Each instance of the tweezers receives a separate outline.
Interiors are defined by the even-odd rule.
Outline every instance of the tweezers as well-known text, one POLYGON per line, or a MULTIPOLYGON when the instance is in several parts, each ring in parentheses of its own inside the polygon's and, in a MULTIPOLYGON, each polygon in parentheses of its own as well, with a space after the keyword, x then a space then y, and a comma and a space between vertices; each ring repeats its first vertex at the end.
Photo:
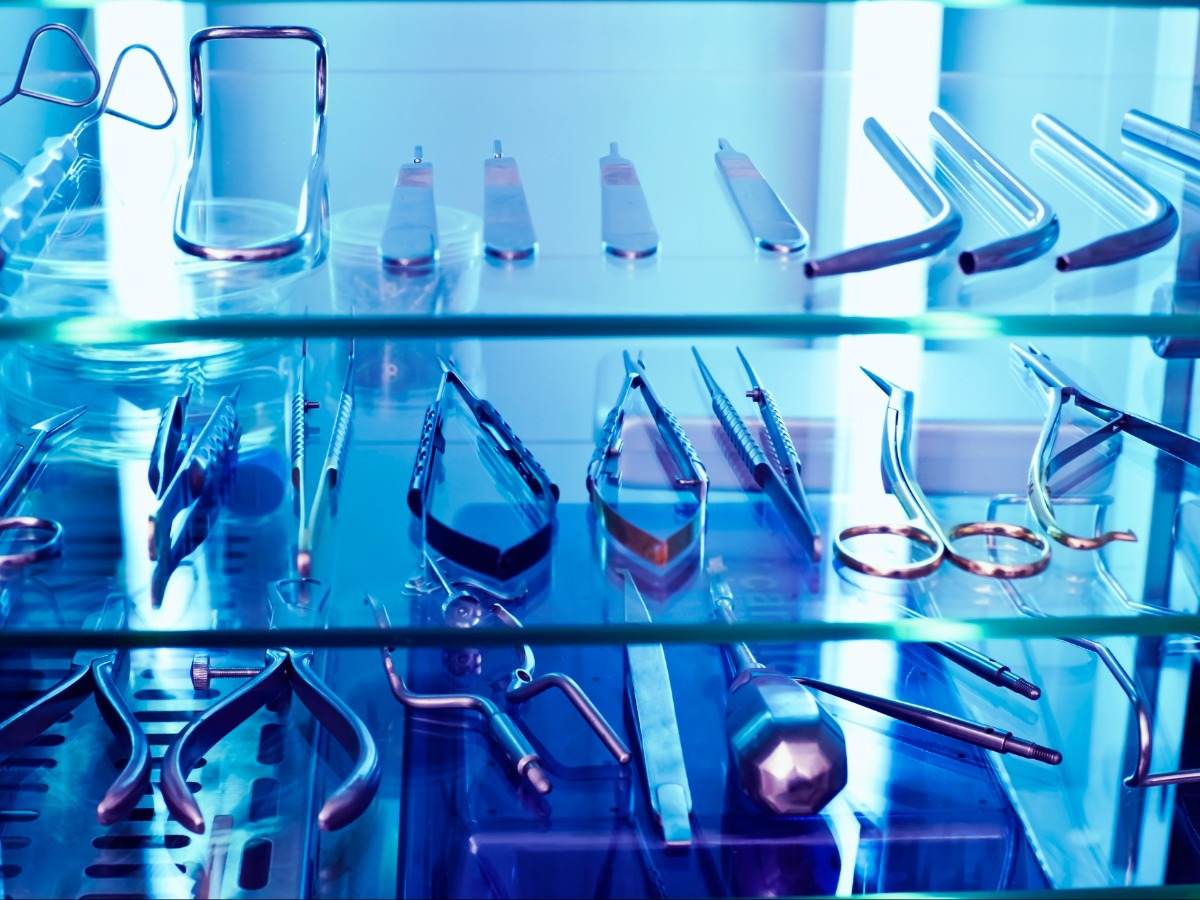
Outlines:
POLYGON ((753 367, 740 348, 735 349, 746 371, 752 388, 745 395, 758 405, 775 459, 784 473, 782 477, 746 426, 743 420, 702 359, 694 346, 692 350, 711 399, 713 411, 737 453, 759 487, 769 497, 790 531, 813 560, 819 559, 822 551, 819 527, 810 507, 801 477, 802 467, 788 428, 771 394, 761 383, 753 367))
POLYGON ((805 263, 805 273, 809 278, 878 269, 934 255, 952 244, 962 230, 962 218, 952 202, 905 145, 890 133, 872 116, 864 121, 864 132, 875 148, 929 215, 931 220, 925 227, 906 235, 857 247, 805 263))
MULTIPOLYGON (((0 723, 0 755, 7 756, 30 744, 87 698, 93 696, 105 722, 121 745, 121 753, 127 760, 96 808, 98 821, 105 826, 121 820, 140 802, 150 785, 151 755, 147 737, 136 717, 124 699, 119 687, 128 671, 128 650, 79 651, 74 657, 70 674, 47 692, 0 723)), ((109 595, 101 612, 88 618, 87 629, 95 631, 119 630, 125 625, 124 595, 109 595)))
POLYGON ((1084 390, 1046 355, 1032 346, 1023 347, 1010 344, 1015 362, 1037 381, 1045 391, 1047 411, 1032 457, 1028 475, 1029 508, 1039 525, 1055 540, 1073 549, 1098 549, 1113 541, 1137 541, 1133 531, 1110 531, 1087 537, 1070 534, 1059 524, 1054 514, 1049 482, 1057 470, 1089 450, 1125 432, 1193 466, 1200 466, 1200 439, 1171 429, 1164 425, 1105 404, 1084 390), (1069 402, 1100 419, 1101 425, 1057 455, 1054 451, 1065 405, 1069 402))
POLYGON ((1057 119, 1047 114, 1039 113, 1033 117, 1032 128, 1037 136, 1071 163, 1075 169, 1142 220, 1143 224, 1102 238, 1058 256, 1056 266, 1059 271, 1072 271, 1122 262, 1151 252, 1167 244, 1173 237, 1178 227, 1178 216, 1174 207, 1162 194, 1135 177, 1099 148, 1057 119))
POLYGON ((327 237, 329 208, 327 177, 325 161, 327 54, 324 37, 313 29, 300 26, 218 26, 201 30, 192 37, 190 44, 190 64, 193 119, 187 178, 180 190, 176 204, 174 238, 176 245, 190 255, 212 261, 270 261, 293 255, 303 250, 311 250, 318 255, 323 252, 327 237), (310 164, 300 193, 297 223, 294 233, 282 240, 242 247, 208 245, 190 240, 186 235, 195 193, 200 176, 205 135, 203 83, 201 52, 204 44, 212 41, 242 38, 265 39, 297 39, 310 42, 316 46, 316 69, 315 116, 310 164))
POLYGON ((552 542, 559 489, 551 480, 541 465, 491 403, 476 396, 449 363, 441 360, 443 374, 433 401, 426 411, 407 495, 407 504, 413 515, 424 521, 426 542, 445 557, 472 570, 506 581, 530 567, 547 555, 552 542), (430 510, 429 497, 433 486, 437 455, 444 451, 445 441, 442 431, 449 390, 452 386, 479 426, 479 430, 517 474, 530 492, 533 505, 543 523, 530 536, 507 548, 498 547, 468 535, 437 519, 430 510))
POLYGON ((21 177, 0 194, 0 269, 11 255, 16 252, 26 234, 66 180, 81 155, 79 143, 85 131, 106 114, 151 130, 165 130, 174 120, 178 106, 177 97, 160 57, 150 47, 140 44, 125 46, 115 61, 106 88, 95 110, 79 122, 70 133, 45 140, 40 152, 25 164, 21 171, 21 177), (141 51, 149 55, 156 66, 170 95, 171 111, 162 122, 152 122, 111 107, 110 100, 123 62, 132 51, 141 51))
POLYGON ((1042 256, 1055 244, 1059 234, 1059 221, 1046 202, 982 146, 960 123, 944 110, 938 109, 930 113, 929 121, 946 145, 960 158, 979 185, 1000 204, 1011 217, 1023 225, 1022 231, 977 248, 964 251, 959 255, 959 266, 965 274, 979 273, 1014 267, 1042 256))
MULTIPOLYGON (((279 648, 267 650, 262 670, 247 669, 213 670, 206 655, 197 655, 192 664, 192 682, 196 690, 208 690, 213 678, 227 676, 254 676, 189 722, 173 740, 162 760, 162 797, 173 816, 187 829, 200 835, 206 829, 203 816, 185 778, 200 759, 235 728, 289 687, 354 760, 349 775, 326 799, 316 819, 321 830, 332 831, 345 827, 361 815, 374 799, 381 778, 377 748, 363 721, 331 690, 312 668, 313 652, 279 648)), ((324 605, 328 592, 317 582, 307 579, 278 581, 273 587, 270 628, 285 628, 302 623, 310 627, 324 615, 324 605)))
POLYGON ((148 481, 159 505, 150 518, 149 557, 155 563, 151 588, 152 601, 156 605, 161 604, 169 578, 184 558, 197 549, 207 536, 216 519, 235 472, 241 429, 236 407, 238 389, 231 395, 222 396, 198 433, 186 430, 186 420, 191 392, 190 384, 184 393, 173 398, 162 411, 148 470, 148 481), (186 515, 181 527, 173 528, 176 518, 186 510, 186 515))
POLYGON ((599 441, 588 465, 586 485, 597 515, 607 532, 619 543, 638 557, 656 566, 667 566, 702 541, 706 522, 708 475, 691 441, 674 415, 661 403, 648 378, 645 366, 640 357, 636 362, 626 350, 623 354, 625 377, 616 400, 601 429, 599 441), (685 524, 663 540, 622 516, 617 503, 604 497, 605 489, 618 486, 620 482, 619 460, 622 449, 622 433, 626 404, 634 390, 640 391, 675 471, 672 477, 673 487, 691 492, 695 496, 696 512, 685 524))
POLYGON ((1179 126, 1136 109, 1131 109, 1125 115, 1122 125, 1122 136, 1125 141, 1143 150, 1148 150, 1180 167, 1195 172, 1200 163, 1200 134, 1190 129, 1179 126))

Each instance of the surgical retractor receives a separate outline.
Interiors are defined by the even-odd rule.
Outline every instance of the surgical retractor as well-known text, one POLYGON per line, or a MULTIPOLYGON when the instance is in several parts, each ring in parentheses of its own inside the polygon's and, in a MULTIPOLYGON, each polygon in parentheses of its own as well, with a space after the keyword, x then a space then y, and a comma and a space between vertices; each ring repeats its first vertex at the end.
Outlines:
POLYGON ((134 44, 124 48, 115 61, 103 94, 95 110, 76 125, 69 134, 45 140, 39 153, 26 163, 19 178, 0 195, 0 269, 16 251, 38 217, 45 211, 81 156, 80 141, 86 130, 106 115, 152 130, 165 130, 174 120, 178 105, 176 94, 161 60, 155 51, 146 45, 134 44), (156 65, 170 96, 171 108, 169 115, 160 122, 152 122, 111 107, 110 102, 123 62, 134 50, 146 53, 156 65))
POLYGON ((326 149, 327 53, 324 36, 310 28, 299 26, 215 26, 198 31, 190 41, 189 54, 192 95, 192 126, 187 175, 177 197, 174 224, 174 241, 181 251, 206 260, 260 262, 281 259, 307 249, 319 257, 324 251, 328 229, 329 202, 325 154, 326 149), (315 46, 315 111, 309 162, 300 192, 295 230, 282 238, 248 244, 211 243, 189 237, 195 193, 204 173, 204 142, 209 129, 204 122, 205 102, 201 52, 206 43, 233 39, 302 40, 315 46))
POLYGON ((1162 194, 1135 177, 1099 148, 1053 116, 1039 113, 1032 119, 1032 128, 1037 137, 1068 161, 1073 168, 1139 220, 1140 224, 1060 254, 1055 262, 1059 271, 1071 271, 1114 264, 1149 253, 1167 244, 1173 237, 1178 227, 1178 215, 1174 207, 1162 194))
POLYGON ((1014 344, 1010 346, 1015 363, 1044 393, 1047 406, 1044 422, 1032 455, 1028 476, 1028 500, 1030 511, 1042 529, 1058 542, 1073 549, 1094 550, 1114 541, 1132 542, 1138 540, 1132 531, 1109 531, 1090 536, 1073 535, 1060 525, 1055 517, 1049 482, 1056 471, 1089 450, 1126 433, 1192 466, 1200 466, 1200 439, 1104 403, 1086 391, 1047 356, 1033 346, 1022 347, 1014 344), (1100 425, 1056 456, 1055 446, 1065 409, 1069 403, 1098 418, 1100 425))
POLYGON ((1055 244, 1059 234, 1059 221, 1047 203, 979 143, 957 120, 944 110, 938 109, 930 112, 929 121, 944 143, 965 165, 975 180, 1012 218, 1022 225, 1021 231, 985 245, 963 251, 959 256, 960 267, 965 274, 979 273, 1017 266, 1042 256, 1055 244))
POLYGON ((714 157, 718 168, 743 221, 756 245, 765 250, 783 254, 798 252, 808 246, 808 234, 764 178, 747 155, 737 151, 723 138, 718 140, 718 150, 714 157))
POLYGON ((761 383, 755 370, 739 347, 737 353, 746 370, 751 386, 745 395, 758 405, 775 459, 782 471, 782 475, 771 462, 705 364, 697 349, 693 346, 692 351, 711 399, 712 408, 725 433, 757 485, 770 499, 791 533, 812 560, 820 559, 822 551, 819 527, 811 510, 801 478, 801 464, 787 426, 771 394, 761 383))
POLYGON ((930 221, 921 229, 898 237, 849 249, 823 258, 807 260, 804 271, 809 278, 872 270, 934 255, 952 244, 962 230, 962 218, 952 202, 907 147, 883 127, 873 116, 865 120, 863 128, 868 139, 929 215, 930 221))

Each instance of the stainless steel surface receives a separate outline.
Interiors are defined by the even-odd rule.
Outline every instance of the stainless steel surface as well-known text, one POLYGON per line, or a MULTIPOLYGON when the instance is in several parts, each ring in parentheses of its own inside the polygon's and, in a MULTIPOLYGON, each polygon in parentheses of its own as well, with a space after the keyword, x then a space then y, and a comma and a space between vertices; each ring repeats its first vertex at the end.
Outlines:
POLYGON ((737 152, 723 137, 714 156, 717 166, 752 239, 758 247, 768 251, 787 254, 803 250, 808 244, 807 232, 791 213, 745 153, 737 152))
POLYGON ((607 155, 600 159, 601 215, 601 232, 602 244, 607 254, 624 259, 634 260, 652 256, 658 251, 659 239, 637 172, 632 162, 619 154, 617 143, 613 142, 607 155))
POLYGON ((415 146, 412 162, 401 164, 391 198, 386 224, 380 240, 380 256, 383 266, 401 270, 421 270, 430 268, 438 258, 438 230, 434 192, 434 172, 432 163, 424 159, 422 146, 415 146))
POLYGON ((495 140, 493 156, 484 160, 484 199, 483 208, 484 230, 483 236, 485 253, 503 261, 517 261, 531 258, 537 250, 537 240, 516 160, 512 157, 503 155, 501 141, 495 140))

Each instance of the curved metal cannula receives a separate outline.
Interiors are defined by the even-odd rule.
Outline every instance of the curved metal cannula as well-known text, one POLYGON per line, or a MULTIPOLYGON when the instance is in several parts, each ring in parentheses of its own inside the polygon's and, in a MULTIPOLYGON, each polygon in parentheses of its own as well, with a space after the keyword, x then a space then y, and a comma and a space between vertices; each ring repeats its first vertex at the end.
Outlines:
POLYGON ((151 130, 165 129, 173 122, 179 106, 176 93, 160 57, 154 50, 144 44, 133 44, 124 48, 115 61, 102 97, 94 112, 80 121, 70 133, 44 141, 40 152, 23 167, 21 177, 0 194, 0 267, 16 251, 25 235, 49 204, 80 156, 79 142, 85 130, 106 114, 151 130), (111 96, 122 65, 127 56, 137 49, 149 55, 157 67, 170 96, 171 112, 162 122, 152 122, 110 107, 111 96))
POLYGON ((1178 227, 1178 216, 1174 207, 1163 195, 1132 175, 1098 147, 1052 116, 1038 112, 1032 119, 1032 128, 1036 135, 1068 159, 1094 183, 1106 189, 1144 223, 1061 254, 1056 261, 1056 266, 1061 272, 1114 264, 1146 254, 1163 246, 1171 240, 1178 227))
POLYGON ((1200 439, 1106 404, 1085 391, 1046 355, 1033 346, 1022 347, 1013 343, 1010 348, 1017 363, 1043 386, 1048 406, 1046 416, 1032 455, 1028 477, 1029 507, 1039 525, 1055 540, 1073 549, 1097 549, 1113 541, 1136 542, 1136 535, 1131 531, 1109 531, 1093 536, 1072 535, 1058 523, 1053 511, 1049 481, 1055 470, 1068 461, 1124 432, 1176 457, 1187 464, 1200 467, 1200 439), (1057 456, 1054 451, 1065 405, 1069 402, 1099 418, 1103 424, 1057 456))
POLYGON ((310 28, 299 26, 266 27, 254 26, 217 26, 200 30, 192 37, 189 48, 193 121, 187 178, 179 192, 175 209, 174 238, 177 247, 190 255, 213 261, 268 261, 287 257, 323 240, 327 228, 328 204, 325 153, 326 144, 327 52, 324 36, 310 28), (300 194, 296 229, 283 240, 240 247, 207 245, 190 240, 185 235, 195 191, 200 178, 205 134, 203 80, 201 51, 204 44, 212 41, 242 38, 267 39, 296 39, 312 43, 316 48, 315 79, 315 113, 310 160, 300 194))
MULTIPOLYGON (((422 694, 409 689, 396 669, 390 647, 380 647, 383 666, 392 692, 397 701, 409 708, 423 710, 467 710, 479 713, 483 718, 486 726, 518 776, 526 781, 540 794, 549 794, 552 787, 538 754, 513 719, 486 696, 470 693, 448 694, 422 694)), ((391 625, 386 610, 373 595, 366 594, 364 600, 372 609, 381 628, 390 629, 391 625)))
POLYGON ((1059 221, 1047 203, 982 146, 960 123, 944 110, 936 109, 929 114, 930 123, 949 148, 960 157, 981 186, 1004 207, 1010 216, 1022 224, 1022 231, 985 245, 964 251, 959 256, 960 267, 965 274, 979 273, 1017 266, 1041 256, 1053 246, 1059 235, 1059 221))
POLYGON ((1123 140, 1144 150, 1149 150, 1181 167, 1194 171, 1200 166, 1200 134, 1190 129, 1179 126, 1136 109, 1130 109, 1124 117, 1121 130, 1123 140))
POLYGON ((0 107, 19 96, 35 99, 73 108, 80 108, 92 103, 101 91, 101 77, 95 62, 78 34, 66 25, 55 23, 49 23, 34 30, 27 40, 21 60, 18 66, 12 89, 0 99, 0 107), (43 34, 58 32, 66 35, 80 55, 91 76, 92 86, 85 98, 73 99, 54 94, 39 91, 25 86, 24 82, 34 49, 43 34))
POLYGON ((863 128, 869 140, 931 218, 926 226, 914 232, 890 239, 857 247, 805 263, 805 273, 809 278, 877 269, 934 255, 952 244, 962 230, 962 218, 952 202, 905 145, 886 130, 873 116, 865 120, 863 128))
MULTIPOLYGON (((326 800, 317 816, 320 829, 330 831, 342 828, 361 815, 374 798, 381 777, 376 746, 364 723, 311 669, 311 654, 281 648, 266 651, 266 665, 245 683, 191 721, 174 739, 163 759, 161 776, 164 801, 174 817, 193 833, 204 833, 205 821, 185 778, 198 761, 231 731, 290 686, 303 703, 355 760, 350 773, 326 800)), ((198 689, 207 688, 210 678, 225 674, 247 675, 247 670, 231 670, 227 673, 209 668, 207 658, 197 658, 192 667, 193 685, 198 689)))

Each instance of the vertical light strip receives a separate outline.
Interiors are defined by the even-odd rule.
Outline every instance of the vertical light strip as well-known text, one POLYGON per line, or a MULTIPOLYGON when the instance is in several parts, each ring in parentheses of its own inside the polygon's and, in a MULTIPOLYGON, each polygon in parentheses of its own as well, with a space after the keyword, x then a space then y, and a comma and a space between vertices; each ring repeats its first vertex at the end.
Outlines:
MULTIPOLYGON (((904 2, 880 4, 859 2, 850 7, 830 7, 827 32, 827 70, 844 69, 846 74, 829 77, 822 111, 822 182, 828 186, 819 199, 818 219, 823 229, 840 231, 842 248, 888 236, 880 228, 906 229, 925 214, 862 133, 862 121, 872 115, 904 139, 922 162, 931 162, 928 141, 909 138, 924 135, 927 112, 938 104, 941 63, 942 8, 934 2, 904 2)), ((839 338, 833 371, 836 411, 832 489, 837 500, 830 523, 833 533, 853 522, 892 521, 902 514, 894 499, 884 495, 879 481, 880 445, 885 397, 858 369, 867 363, 882 375, 914 389, 919 386, 922 347, 917 339, 892 337, 839 338)), ((848 315, 912 315, 926 309, 928 265, 919 262, 846 277, 841 286, 841 310, 848 315)), ((822 673, 835 683, 890 696, 895 688, 898 653, 890 642, 827 646, 822 653, 822 673)), ((857 795, 885 797, 891 762, 866 745, 851 748, 850 770, 855 773, 857 795)), ((880 610, 880 616, 895 615, 893 610, 880 610)))

